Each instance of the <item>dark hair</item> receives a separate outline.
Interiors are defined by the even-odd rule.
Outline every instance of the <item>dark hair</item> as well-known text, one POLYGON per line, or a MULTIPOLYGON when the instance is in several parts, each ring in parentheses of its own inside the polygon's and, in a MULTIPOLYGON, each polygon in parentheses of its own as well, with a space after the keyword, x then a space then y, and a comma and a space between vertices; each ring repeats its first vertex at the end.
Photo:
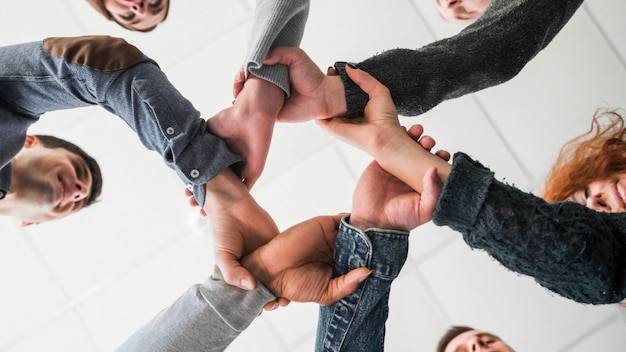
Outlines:
POLYGON ((444 352, 447 346, 454 338, 463 333, 469 331, 475 330, 476 329, 466 326, 453 326, 448 329, 446 333, 442 336, 437 345, 436 352, 444 352))
POLYGON ((103 181, 101 170, 97 161, 78 146, 70 142, 53 136, 45 135, 35 135, 44 147, 52 149, 57 148, 62 148, 81 157, 86 163, 92 175, 92 186, 89 194, 85 200, 84 207, 88 206, 94 203, 101 194, 103 181))
MULTIPOLYGON (((157 25, 144 29, 140 30, 126 25, 116 20, 112 14, 108 11, 104 5, 103 0, 86 0, 98 12, 102 15, 107 19, 111 21, 115 22, 119 25, 124 28, 132 31, 145 32, 149 32, 155 29, 157 25)), ((169 7, 170 3, 168 1, 165 16, 161 22, 165 21, 169 13, 169 7)))

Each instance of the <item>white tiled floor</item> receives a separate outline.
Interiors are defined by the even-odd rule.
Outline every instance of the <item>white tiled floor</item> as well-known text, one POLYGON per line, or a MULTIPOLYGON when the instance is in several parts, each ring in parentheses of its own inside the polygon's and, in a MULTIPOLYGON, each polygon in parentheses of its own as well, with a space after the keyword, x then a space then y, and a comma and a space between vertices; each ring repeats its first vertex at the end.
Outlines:
MULTIPOLYGON (((54 134, 73 140, 97 157, 105 170, 105 188, 101 203, 67 219, 24 229, 9 219, 0 218, 0 276, 3 282, 0 294, 0 350, 9 352, 54 351, 82 352, 111 351, 132 332, 191 285, 206 278, 212 266, 210 227, 186 206, 182 184, 155 155, 145 151, 131 131, 115 118, 97 107, 47 114, 31 132, 54 134), (107 146, 114 135, 115 146, 107 146)), ((530 192, 540 191, 543 178, 561 143, 586 129, 594 109, 604 106, 626 107, 626 4, 620 0, 596 0, 587 2, 553 42, 514 79, 506 84, 443 104, 419 118, 403 118, 405 124, 422 123, 443 149, 466 151, 494 169, 498 176, 530 192)), ((412 233, 409 261, 393 288, 386 346, 389 351, 432 351, 440 334, 451 324, 466 324, 495 332, 520 351, 622 351, 626 345, 625 314, 613 306, 582 306, 548 293, 530 279, 507 271, 482 252, 470 250, 455 232, 429 224, 412 233)), ((129 33, 100 18, 83 0, 56 0, 34 2, 2 0, 0 45, 39 40, 45 37, 102 34, 125 37, 157 61, 182 93, 207 117, 231 104, 231 81, 243 57, 252 18, 254 0, 174 0, 167 22, 152 34, 129 33)), ((352 190, 359 173, 369 160, 364 154, 329 137, 311 123, 277 126, 265 173, 253 193, 282 229, 314 215, 349 211, 352 190)), ((461 27, 441 21, 433 1, 314 0, 302 46, 323 69, 338 60, 358 61, 385 49, 399 47, 415 48, 459 31, 461 27)), ((292 304, 288 308, 260 316, 228 351, 312 351, 317 312, 314 304, 292 304)))

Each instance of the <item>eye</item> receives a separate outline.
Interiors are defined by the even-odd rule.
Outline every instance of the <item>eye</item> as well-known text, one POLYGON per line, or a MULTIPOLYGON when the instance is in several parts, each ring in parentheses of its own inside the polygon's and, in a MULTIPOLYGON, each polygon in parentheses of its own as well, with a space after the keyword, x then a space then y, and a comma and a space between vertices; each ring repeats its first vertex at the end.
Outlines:
POLYGON ((586 201, 588 199, 589 195, 589 190, 586 186, 585 189, 583 191, 583 199, 586 201))
POLYGON ((161 5, 162 1, 163 0, 154 0, 149 3, 149 6, 153 7, 157 7, 161 5))
POLYGON ((130 12, 128 13, 121 14, 119 15, 122 19, 127 20, 132 20, 135 16, 136 15, 132 12, 130 12))

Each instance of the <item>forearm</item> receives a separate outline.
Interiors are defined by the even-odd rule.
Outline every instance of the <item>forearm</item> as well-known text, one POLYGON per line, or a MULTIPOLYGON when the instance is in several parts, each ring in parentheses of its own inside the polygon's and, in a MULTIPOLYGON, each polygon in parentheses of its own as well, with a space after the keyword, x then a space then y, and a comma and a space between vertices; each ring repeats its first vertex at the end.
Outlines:
POLYGON ((399 130, 393 138, 386 138, 375 146, 370 153, 383 169, 404 182, 420 194, 424 192, 424 187, 422 183, 423 177, 427 170, 435 166, 439 177, 444 183, 447 178, 451 168, 450 164, 436 155, 431 153, 423 148, 407 134, 403 130, 399 130))
MULTIPOLYGON (((422 114, 445 100, 455 98, 506 82, 513 77, 536 55, 545 48, 572 16, 584 0, 492 0, 491 4, 479 19, 455 36, 432 43, 417 50, 401 49, 389 50, 356 64, 369 73, 390 89, 394 101, 400 114, 409 116, 422 114)), ((345 63, 339 61, 335 66, 342 78, 346 91, 347 117, 361 117, 368 99, 367 95, 349 79, 345 72, 345 63)))
POLYGON ((599 213, 573 202, 549 203, 538 197, 497 181, 489 170, 463 154, 457 153, 454 158, 453 168, 445 184, 432 219, 438 226, 447 226, 462 233, 465 241, 472 247, 484 250, 510 270, 534 277, 539 284, 567 298, 583 303, 602 304, 618 302, 626 297, 626 286, 623 281, 626 253, 626 218, 623 214, 599 213))
POLYGON ((320 308, 316 341, 316 351, 362 351, 364 346, 368 346, 372 350, 383 350, 384 328, 388 313, 388 296, 392 282, 396 278, 405 262, 408 251, 408 232, 391 230, 379 230, 369 229, 364 232, 348 224, 345 217, 340 226, 335 246, 335 264, 333 276, 337 277, 359 267, 368 267, 373 271, 356 292, 329 306, 320 308))
POLYGON ((262 63, 271 47, 282 46, 296 47, 300 45, 304 32, 309 10, 309 0, 257 0, 255 11, 255 19, 244 67, 246 74, 251 73, 277 85, 289 96, 289 81, 288 68, 283 65, 264 66, 262 63))
POLYGON ((116 350, 133 352, 138 351, 164 352, 183 351, 223 351, 258 315, 264 304, 276 298, 258 282, 255 291, 245 291, 229 285, 225 283, 217 268, 215 273, 202 284, 195 285, 187 291, 175 302, 162 311, 134 334, 116 350))

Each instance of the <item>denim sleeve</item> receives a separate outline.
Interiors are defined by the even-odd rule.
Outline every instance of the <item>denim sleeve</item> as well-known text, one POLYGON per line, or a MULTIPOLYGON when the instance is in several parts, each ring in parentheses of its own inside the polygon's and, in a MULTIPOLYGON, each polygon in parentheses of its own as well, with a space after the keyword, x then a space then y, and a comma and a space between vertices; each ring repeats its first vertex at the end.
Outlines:
POLYGON ((309 12, 310 0, 257 0, 254 25, 252 31, 244 66, 246 74, 251 73, 265 80, 273 83, 283 89, 288 96, 290 91, 288 69, 285 65, 275 65, 267 66, 262 64, 271 47, 284 46, 295 47, 300 46, 309 12))
POLYGON ((261 283, 257 281, 257 288, 252 291, 246 291, 225 283, 217 267, 214 274, 202 284, 195 285, 188 290, 176 301, 161 312, 141 328, 119 347, 115 352, 135 352, 139 351, 162 352, 172 352, 199 351, 212 352, 223 351, 258 315, 265 303, 276 299, 261 283))
POLYGON ((320 308, 316 340, 316 351, 353 351, 357 352, 368 351, 384 351, 385 322, 388 316, 388 302, 391 284, 398 275, 406 260, 408 251, 408 232, 392 230, 368 229, 364 232, 350 225, 348 216, 341 221, 335 247, 335 258, 334 277, 344 274, 355 268, 366 267, 372 270, 371 274, 360 286, 356 292, 329 306, 320 308))

